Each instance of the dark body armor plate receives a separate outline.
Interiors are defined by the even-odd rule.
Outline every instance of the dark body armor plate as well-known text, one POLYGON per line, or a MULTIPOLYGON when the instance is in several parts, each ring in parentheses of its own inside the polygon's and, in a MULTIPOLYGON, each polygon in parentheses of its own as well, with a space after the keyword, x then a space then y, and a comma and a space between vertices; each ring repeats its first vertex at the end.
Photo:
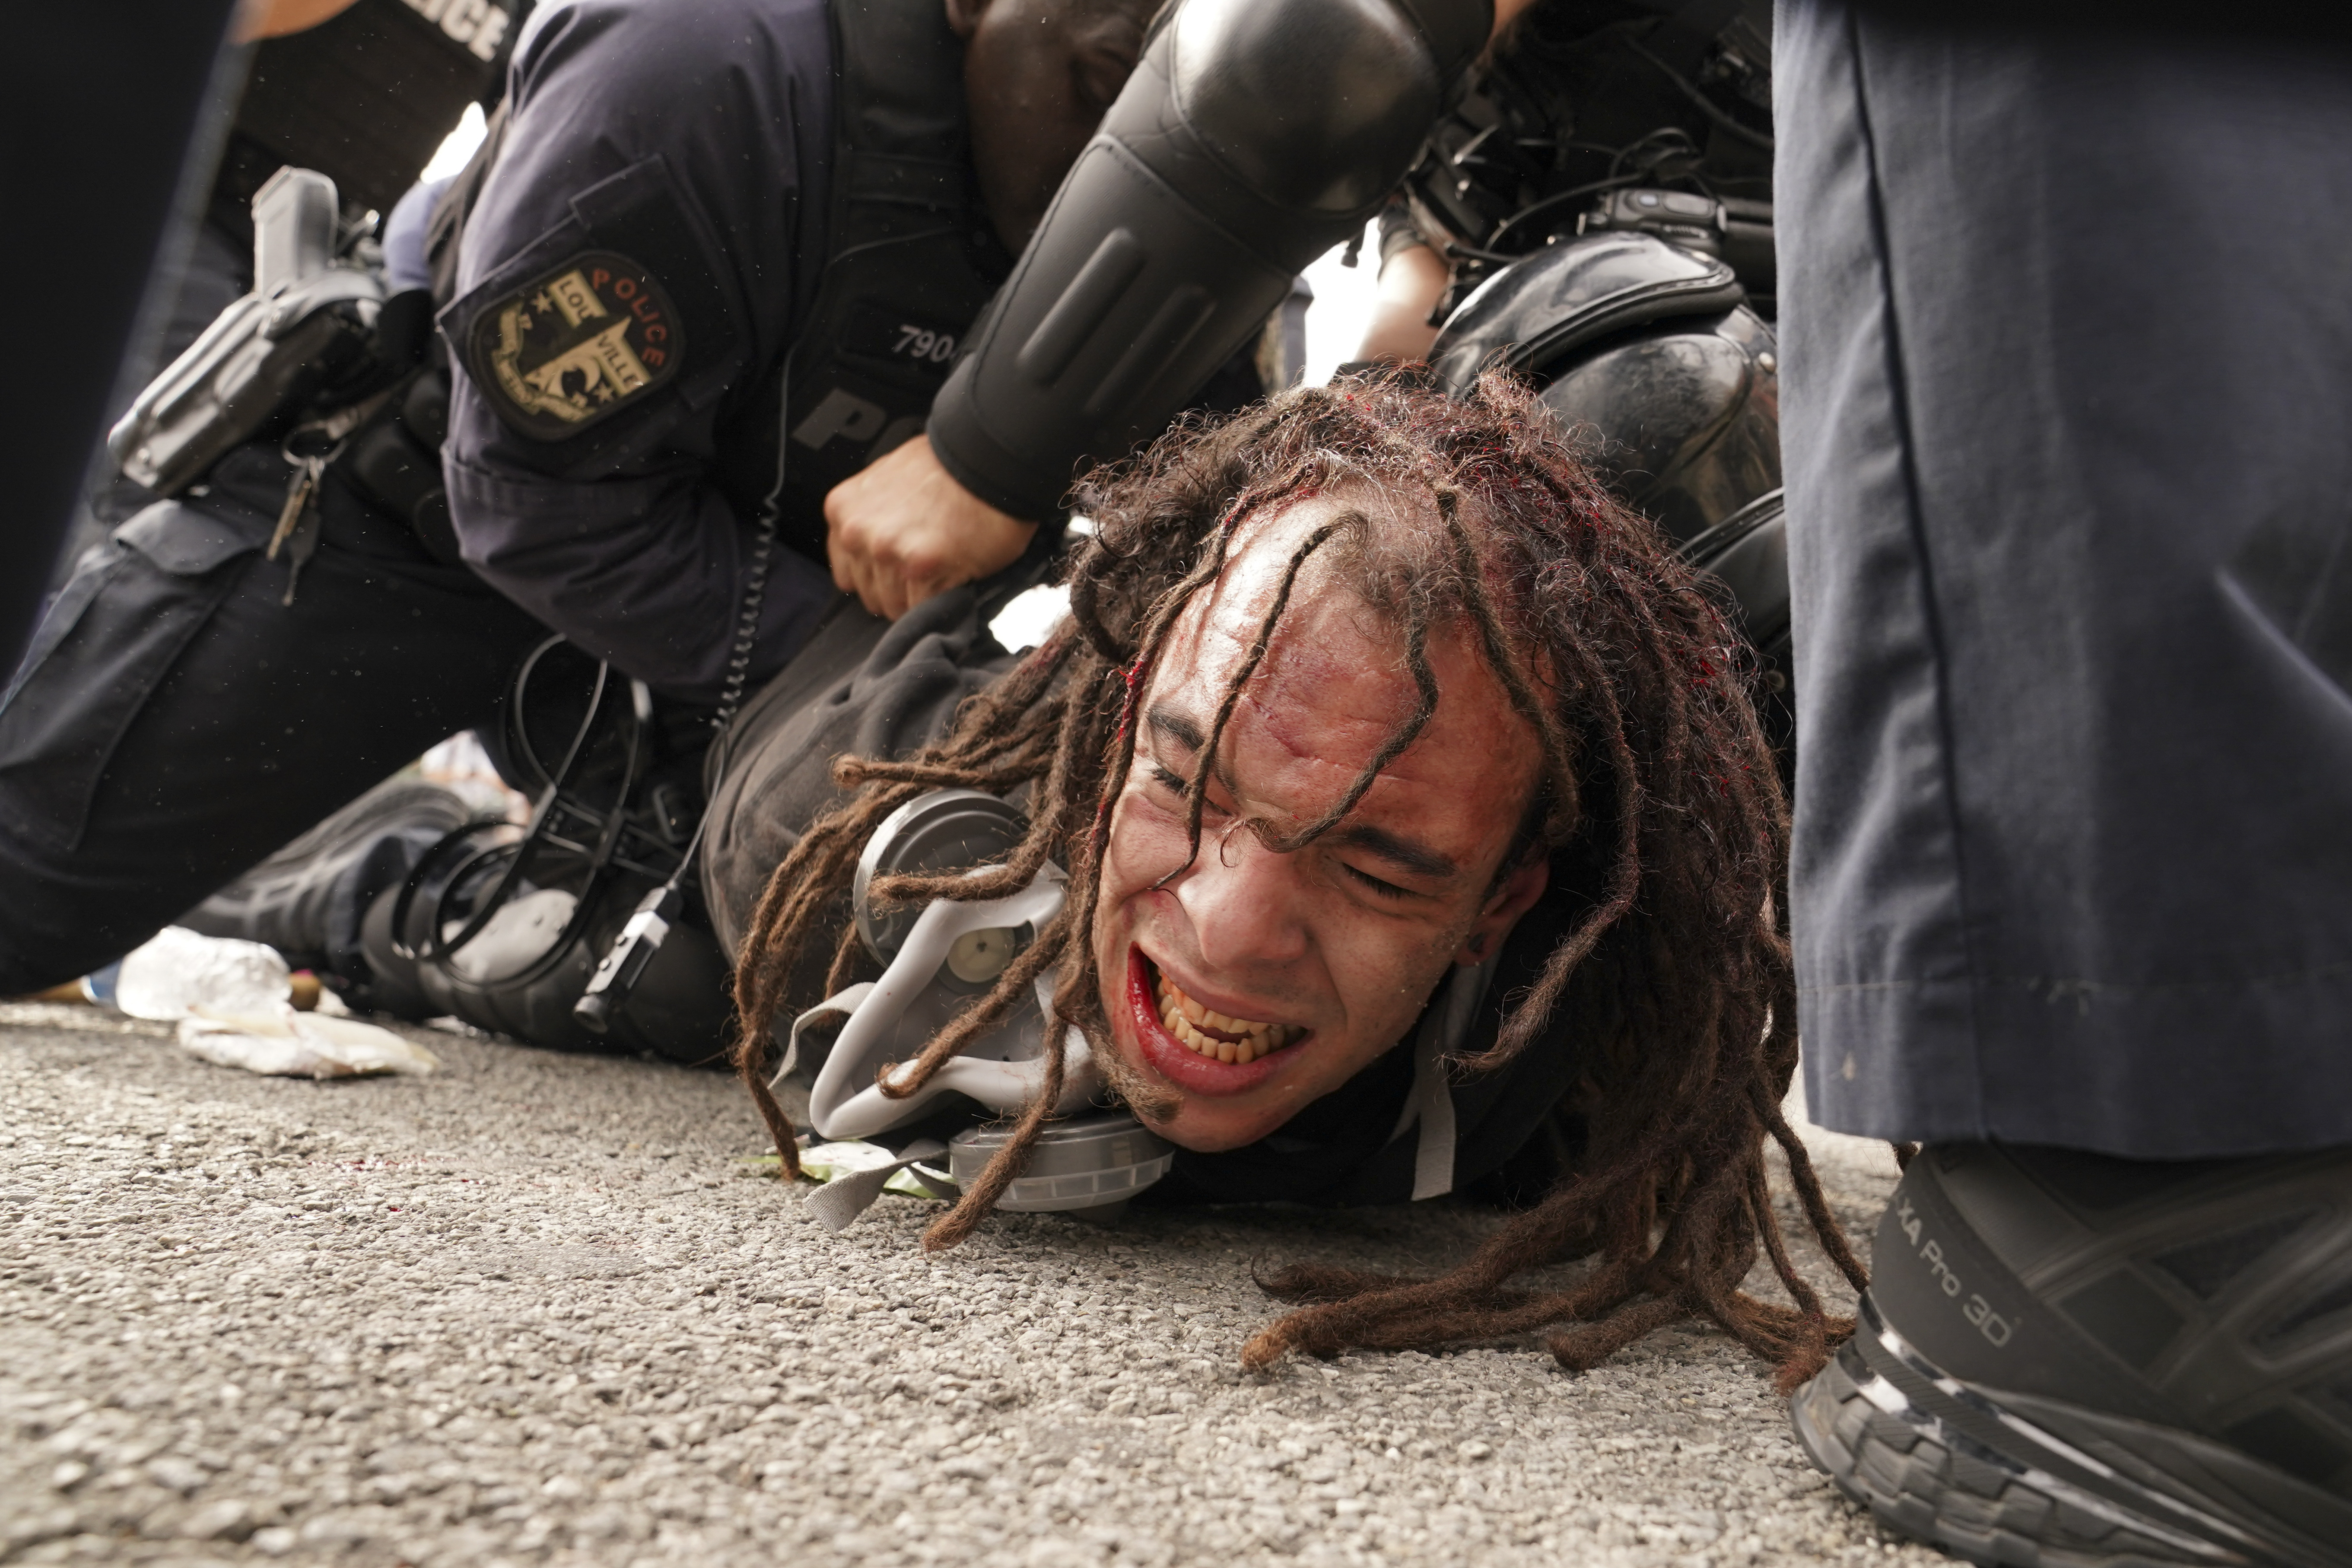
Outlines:
POLYGON ((493 87, 510 52, 519 5, 512 0, 363 0, 317 26, 257 45, 219 179, 226 214, 239 231, 247 204, 276 167, 288 164, 323 172, 353 207, 387 211, 410 186, 470 102, 493 87))
POLYGON ((971 326, 1010 269, 1011 261, 989 225, 969 160, 961 47, 934 0, 835 0, 830 8, 836 50, 836 124, 825 263, 793 346, 730 423, 720 442, 720 483, 743 516, 756 516, 779 477, 779 434, 783 436, 779 536, 819 562, 825 558, 822 502, 830 489, 923 429, 932 402, 971 326), (780 393, 790 400, 786 417, 777 417, 780 393))

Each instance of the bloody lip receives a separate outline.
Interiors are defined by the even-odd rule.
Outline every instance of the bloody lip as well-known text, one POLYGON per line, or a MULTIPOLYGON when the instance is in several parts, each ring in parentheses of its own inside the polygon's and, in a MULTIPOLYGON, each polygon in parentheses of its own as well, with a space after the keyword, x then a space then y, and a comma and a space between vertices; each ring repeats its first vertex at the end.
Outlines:
POLYGON ((1279 1069, 1304 1038, 1249 1062, 1230 1064, 1202 1056, 1174 1037, 1160 1020, 1150 962, 1139 947, 1130 946, 1126 997, 1130 1023, 1146 1065, 1164 1080, 1181 1091, 1213 1097, 1236 1096, 1255 1089, 1279 1069))

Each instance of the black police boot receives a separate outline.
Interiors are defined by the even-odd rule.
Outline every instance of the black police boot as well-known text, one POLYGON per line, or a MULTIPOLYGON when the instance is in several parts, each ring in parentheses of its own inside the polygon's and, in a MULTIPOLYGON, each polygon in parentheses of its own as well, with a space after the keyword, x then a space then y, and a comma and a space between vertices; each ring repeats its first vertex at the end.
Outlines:
POLYGON ((445 1009, 418 1010, 425 998, 397 982, 379 986, 363 953, 363 921, 381 893, 398 887, 423 856, 446 834, 467 822, 471 814, 459 796, 436 785, 395 777, 350 803, 186 913, 174 922, 208 935, 257 941, 277 949, 293 967, 313 969, 354 1007, 419 1018, 445 1009))
POLYGON ((1958 1144, 1930 1147, 1912 1162, 1877 1228, 1873 1279, 1854 1339, 1792 1399, 1794 1432, 1816 1466, 1889 1526, 1979 1563, 2040 1568, 2170 1564, 2352 1565, 2352 1149, 2254 1160, 2147 1163, 2047 1148, 1958 1144))

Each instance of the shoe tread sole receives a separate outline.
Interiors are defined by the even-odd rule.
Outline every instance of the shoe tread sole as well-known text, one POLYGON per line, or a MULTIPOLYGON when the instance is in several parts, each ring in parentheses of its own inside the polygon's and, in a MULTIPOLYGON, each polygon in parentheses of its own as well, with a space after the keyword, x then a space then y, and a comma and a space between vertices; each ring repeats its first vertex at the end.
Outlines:
POLYGON ((1852 1500, 1905 1535, 1927 1541, 1972 1563, 1996 1568, 2336 1568, 2352 1563, 2352 1546, 2334 1552, 2298 1542, 2264 1540, 2262 1533, 2206 1514, 2210 1530, 2183 1529, 2180 1515, 2200 1511, 2175 1503, 2162 1521, 2000 1452, 1912 1402, 1850 1344, 1790 1401, 1794 1433, 1811 1460, 1852 1500))

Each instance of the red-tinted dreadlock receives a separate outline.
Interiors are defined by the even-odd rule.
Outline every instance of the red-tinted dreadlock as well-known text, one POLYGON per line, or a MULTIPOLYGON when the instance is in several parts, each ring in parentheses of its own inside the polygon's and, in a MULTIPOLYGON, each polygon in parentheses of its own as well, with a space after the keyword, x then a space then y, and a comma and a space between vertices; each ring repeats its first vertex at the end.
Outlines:
MULTIPOLYGON (((1002 898, 1027 884, 1049 857, 1069 863, 1072 898, 986 994, 883 1086, 903 1096, 1009 1011, 1050 966, 1058 969, 1045 1085, 1001 1152, 926 1237, 927 1247, 953 1246, 992 1208, 1025 1158, 1063 1083, 1065 1023, 1110 1048, 1092 941, 1098 866, 1135 748, 1134 706, 1183 605, 1220 574, 1241 521, 1315 490, 1376 491, 1395 503, 1319 529, 1297 548, 1255 646, 1268 641, 1305 563, 1339 530, 1352 537, 1320 577, 1353 589, 1400 632, 1420 703, 1330 813, 1273 847, 1294 848, 1333 826, 1423 728, 1438 700, 1423 653, 1432 627, 1463 624, 1543 749, 1539 847, 1581 912, 1467 1070, 1490 1070, 1528 1050, 1574 1050, 1590 1068, 1570 1098, 1591 1130, 1580 1168, 1449 1273, 1423 1280, 1298 1267, 1264 1282, 1302 1306, 1251 1340, 1244 1361, 1262 1367, 1288 1349, 1402 1348, 1553 1330, 1547 1345, 1568 1366, 1587 1367, 1654 1328, 1692 1312, 1714 1319, 1795 1384, 1852 1326, 1832 1316, 1790 1263, 1767 1192, 1765 1139, 1784 1149, 1811 1229, 1857 1289, 1865 1280, 1780 1108, 1797 1059, 1792 968, 1775 910, 1785 906, 1786 810, 1779 776, 1744 688, 1745 656, 1719 608, 1651 525, 1619 506, 1558 440, 1519 384, 1493 374, 1459 400, 1389 379, 1293 392, 1220 426, 1179 428, 1138 458, 1088 480, 1078 500, 1097 528, 1070 566, 1071 618, 1010 674, 965 706, 944 741, 903 761, 843 760, 835 776, 857 795, 809 829, 768 883, 742 947, 737 1062, 792 1170, 793 1131, 763 1082, 772 1033, 798 957, 838 911, 861 847, 884 816, 927 789, 1032 785, 1029 834, 1001 865, 977 876, 896 877, 873 890, 901 901, 1002 898), (1527 1270, 1597 1250, 1598 1265, 1573 1289, 1538 1292, 1509 1284, 1527 1270), (1761 1249, 1796 1305, 1790 1310, 1738 1291, 1761 1249)), ((1212 733, 1187 793, 1193 843, 1218 737, 1212 733)), ((853 928, 839 931, 829 989, 860 961, 853 928)), ((1218 705, 1219 731, 1256 661, 1244 659, 1218 705)))

